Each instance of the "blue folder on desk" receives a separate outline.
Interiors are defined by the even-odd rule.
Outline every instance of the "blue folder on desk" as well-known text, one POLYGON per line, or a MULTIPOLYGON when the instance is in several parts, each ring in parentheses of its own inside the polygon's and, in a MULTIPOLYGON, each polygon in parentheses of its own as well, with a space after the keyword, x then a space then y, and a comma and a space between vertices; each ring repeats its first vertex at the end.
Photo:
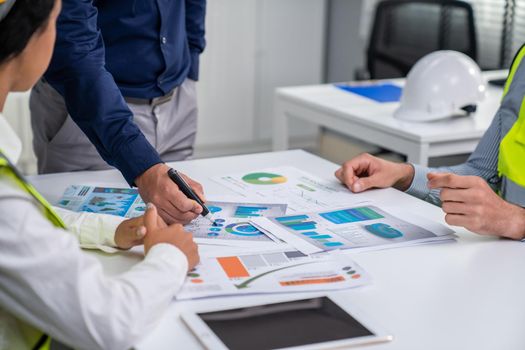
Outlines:
POLYGON ((345 91, 359 95, 381 103, 392 102, 397 102, 401 99, 402 88, 396 85, 389 83, 373 83, 368 85, 361 84, 357 85, 341 84, 336 84, 335 86, 345 91))

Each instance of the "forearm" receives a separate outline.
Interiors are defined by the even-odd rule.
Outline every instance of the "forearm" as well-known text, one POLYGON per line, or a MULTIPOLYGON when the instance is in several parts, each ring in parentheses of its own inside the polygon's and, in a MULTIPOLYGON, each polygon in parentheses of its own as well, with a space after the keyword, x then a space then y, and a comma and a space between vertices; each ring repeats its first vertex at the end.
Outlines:
POLYGON ((117 228, 125 219, 125 218, 112 215, 83 212, 75 212, 54 206, 54 209, 59 215, 67 226, 69 232, 73 233, 77 238, 82 248, 91 249, 99 249, 106 252, 116 252, 117 250, 110 247, 117 247, 115 240, 115 233, 117 228))
POLYGON ((57 40, 53 58, 44 78, 64 97, 69 114, 90 140, 104 160, 120 170, 131 186, 136 178, 153 165, 161 162, 159 155, 146 139, 140 130, 133 122, 133 116, 112 76, 105 68, 105 50, 103 40, 97 25, 97 11, 91 0, 63 0, 63 8, 57 24, 57 40))

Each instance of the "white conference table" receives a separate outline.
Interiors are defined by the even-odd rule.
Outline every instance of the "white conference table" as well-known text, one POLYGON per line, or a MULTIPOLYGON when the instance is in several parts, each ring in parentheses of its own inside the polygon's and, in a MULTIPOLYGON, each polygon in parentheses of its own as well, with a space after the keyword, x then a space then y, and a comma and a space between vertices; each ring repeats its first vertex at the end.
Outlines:
MULTIPOLYGON (((525 243, 480 236, 457 228, 458 239, 456 243, 446 243, 349 254, 373 277, 373 283, 365 287, 330 293, 338 302, 355 304, 394 335, 394 341, 365 348, 378 350, 437 349, 523 349, 525 345, 525 243)), ((337 165, 303 151, 288 151, 179 162, 172 165, 201 182, 208 196, 229 195, 228 190, 210 180, 209 176, 240 172, 279 166, 293 166, 331 180, 337 165)), ((266 295, 214 298, 172 303, 157 327, 135 347, 140 350, 185 349, 202 349, 200 344, 178 317, 182 310, 205 311, 218 308, 239 307, 264 302, 274 302, 323 294, 319 293, 309 294, 266 295)), ((101 184, 125 186, 125 182, 116 170, 53 174, 32 177, 33 184, 51 201, 57 201, 65 188, 72 184, 101 184)), ((396 205, 430 219, 443 222, 443 214, 439 208, 393 189, 383 189, 356 195, 386 205, 396 205)), ((141 253, 131 252, 114 255, 90 252, 99 258, 108 274, 123 272, 142 258, 141 253)))
MULTIPOLYGON (((399 105, 399 102, 387 103, 379 103, 364 97, 344 91, 331 84, 276 88, 274 103, 273 151, 287 150, 289 146, 289 121, 293 118, 311 123, 319 127, 339 132, 345 135, 407 156, 409 162, 426 166, 430 157, 446 156, 471 153, 490 124, 499 105, 503 89, 487 83, 487 95, 484 101, 478 104, 477 112, 467 117, 458 117, 426 123, 401 121, 392 116, 399 105)), ((504 78, 507 74, 506 70, 482 72, 483 77, 488 80, 495 78, 504 78)), ((406 79, 390 79, 384 81, 403 86, 406 79)))

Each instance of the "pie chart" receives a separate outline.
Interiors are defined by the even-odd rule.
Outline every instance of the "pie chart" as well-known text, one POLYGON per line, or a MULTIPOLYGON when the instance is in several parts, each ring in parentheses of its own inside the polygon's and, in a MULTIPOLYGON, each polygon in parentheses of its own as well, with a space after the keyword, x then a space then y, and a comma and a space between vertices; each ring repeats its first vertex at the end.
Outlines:
POLYGON ((256 228, 250 224, 248 223, 235 223, 226 226, 225 229, 227 232, 235 235, 244 236, 258 236, 264 234, 261 232, 256 228))
POLYGON ((258 172, 252 173, 246 175, 242 177, 242 180, 247 183, 255 185, 273 185, 285 183, 287 180, 287 178, 281 175, 277 174, 262 172, 258 172))

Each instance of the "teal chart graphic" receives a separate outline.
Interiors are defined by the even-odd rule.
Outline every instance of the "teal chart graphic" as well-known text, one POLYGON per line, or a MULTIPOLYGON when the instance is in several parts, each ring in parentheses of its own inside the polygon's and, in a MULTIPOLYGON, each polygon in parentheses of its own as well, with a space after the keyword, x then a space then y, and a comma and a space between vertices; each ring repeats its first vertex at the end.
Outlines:
POLYGON ((364 226, 366 230, 371 233, 380 237, 388 239, 403 237, 403 233, 391 227, 390 225, 382 223, 376 223, 374 224, 364 226))
POLYGON ((214 214, 222 211, 222 208, 220 206, 214 205, 209 205, 207 206, 209 210, 212 214, 214 214))
POLYGON ((251 224, 242 222, 244 223, 234 223, 226 226, 225 229, 228 232, 234 235, 247 236, 256 236, 263 235, 263 233, 253 226, 251 224))
POLYGON ((355 208, 347 209, 324 213, 318 214, 325 219, 335 224, 343 224, 364 221, 377 219, 384 218, 380 214, 368 207, 361 207, 355 208))
POLYGON ((200 224, 193 223, 188 229, 194 234, 194 237, 201 238, 236 240, 248 240, 267 241, 271 241, 267 236, 249 223, 247 222, 232 222, 232 219, 228 219, 216 218, 213 225, 212 225, 207 222, 203 222, 200 224))

